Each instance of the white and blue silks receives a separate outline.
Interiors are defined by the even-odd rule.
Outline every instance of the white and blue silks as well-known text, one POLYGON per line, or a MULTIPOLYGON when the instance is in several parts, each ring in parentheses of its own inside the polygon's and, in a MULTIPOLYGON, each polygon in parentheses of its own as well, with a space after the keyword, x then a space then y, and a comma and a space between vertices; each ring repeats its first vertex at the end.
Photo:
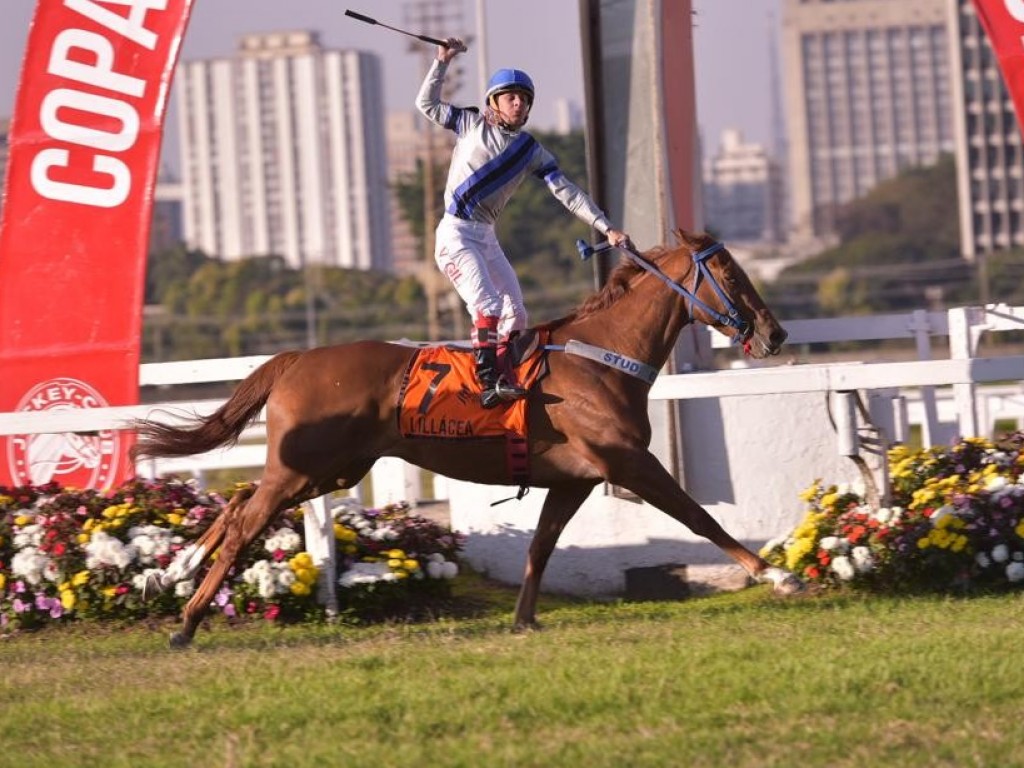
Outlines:
POLYGON ((528 132, 511 130, 489 120, 475 109, 457 107, 441 101, 440 94, 447 67, 446 63, 435 59, 420 89, 415 105, 427 118, 457 135, 444 195, 446 213, 437 229, 435 256, 438 266, 450 279, 472 316, 500 316, 499 335, 526 327, 526 314, 516 276, 493 233, 493 226, 512 195, 528 174, 543 180, 551 192, 570 212, 604 235, 612 227, 604 213, 583 190, 565 177, 553 156, 528 132))

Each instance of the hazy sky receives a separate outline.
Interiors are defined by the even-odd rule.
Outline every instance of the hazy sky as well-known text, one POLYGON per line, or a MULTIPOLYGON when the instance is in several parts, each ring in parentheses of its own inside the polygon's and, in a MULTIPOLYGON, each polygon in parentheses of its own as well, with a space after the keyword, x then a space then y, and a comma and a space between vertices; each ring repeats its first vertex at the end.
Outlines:
MULTIPOLYGON (((403 0, 195 0, 181 55, 183 60, 230 56, 242 33, 294 29, 315 29, 326 46, 372 50, 383 57, 387 108, 410 109, 422 75, 422 59, 407 51, 410 39, 383 28, 354 21, 343 14, 346 7, 395 26, 404 27, 403 0)), ((707 151, 717 148, 722 128, 739 127, 748 139, 764 142, 772 140, 769 65, 769 18, 779 19, 782 0, 693 0, 698 14, 695 27, 698 117, 707 151)), ((552 126, 554 100, 562 96, 582 104, 582 67, 580 57, 578 6, 577 0, 486 0, 488 69, 511 65, 529 71, 539 90, 531 124, 542 129, 552 126)), ((27 33, 37 0, 3 0, 3 22, 0 26, 0 117, 12 114, 27 33)), ((463 95, 466 103, 477 103, 479 79, 478 46, 472 43, 465 59, 468 83, 463 95)), ((466 33, 474 34, 477 0, 463 0, 466 33)))

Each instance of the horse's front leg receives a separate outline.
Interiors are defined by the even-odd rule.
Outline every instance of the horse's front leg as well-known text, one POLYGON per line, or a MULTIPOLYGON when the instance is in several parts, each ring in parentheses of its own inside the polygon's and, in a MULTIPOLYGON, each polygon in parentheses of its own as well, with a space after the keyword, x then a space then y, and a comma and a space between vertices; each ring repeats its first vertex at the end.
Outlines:
POLYGON ((539 628, 536 618, 536 605, 543 573, 552 552, 563 530, 589 494, 595 483, 589 481, 553 487, 549 490, 542 507, 536 530, 531 541, 522 584, 515 607, 514 631, 524 631, 539 628))
POLYGON ((600 451, 600 462, 608 481, 631 490, 644 500, 685 525, 694 533, 711 541, 738 563, 755 581, 771 583, 776 594, 792 594, 804 590, 803 582, 793 574, 773 566, 732 537, 703 507, 693 500, 645 447, 631 447, 625 445, 600 451))

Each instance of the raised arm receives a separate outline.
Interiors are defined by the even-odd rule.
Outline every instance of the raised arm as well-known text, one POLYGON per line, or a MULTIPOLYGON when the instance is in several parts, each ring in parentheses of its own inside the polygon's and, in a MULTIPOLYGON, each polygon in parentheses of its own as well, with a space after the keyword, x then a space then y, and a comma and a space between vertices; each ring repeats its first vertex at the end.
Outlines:
POLYGON ((441 100, 441 92, 449 62, 457 55, 467 50, 465 45, 461 39, 451 37, 446 40, 448 47, 438 46, 436 59, 434 59, 417 95, 416 106, 423 115, 433 122, 444 127, 449 127, 451 107, 441 100))

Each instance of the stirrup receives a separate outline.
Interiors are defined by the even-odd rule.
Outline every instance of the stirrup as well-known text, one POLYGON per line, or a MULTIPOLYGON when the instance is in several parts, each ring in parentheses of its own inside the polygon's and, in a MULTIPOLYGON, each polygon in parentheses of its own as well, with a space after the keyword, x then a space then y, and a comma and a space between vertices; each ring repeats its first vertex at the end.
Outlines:
POLYGON ((509 383, 501 376, 494 384, 492 388, 485 389, 481 393, 480 399, 481 405, 484 409, 491 409, 505 402, 509 402, 523 398, 527 395, 527 390, 509 383))

